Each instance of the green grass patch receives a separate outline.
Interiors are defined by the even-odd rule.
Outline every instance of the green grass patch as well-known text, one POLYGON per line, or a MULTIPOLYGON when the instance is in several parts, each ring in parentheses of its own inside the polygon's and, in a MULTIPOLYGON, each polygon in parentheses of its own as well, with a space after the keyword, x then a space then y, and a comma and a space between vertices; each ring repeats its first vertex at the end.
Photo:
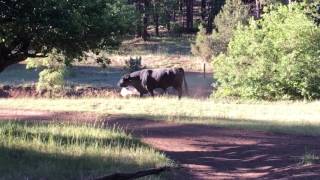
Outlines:
MULTIPOLYGON (((1 179, 86 179, 117 172, 128 172, 171 164, 170 160, 165 157, 162 153, 158 152, 121 131, 117 129, 108 129, 89 126, 91 125, 78 125, 50 123, 26 123, 11 121, 0 122, 0 173, 1 179)), ((158 177, 154 177, 150 179, 158 179, 158 177)))
POLYGON ((201 100, 185 98, 179 100, 175 97, 158 97, 154 98, 132 98, 128 99, 122 98, 95 98, 73 99, 0 99, 0 108, 9 108, 28 109, 58 111, 71 111, 94 112, 100 115, 116 115, 131 118, 141 118, 153 120, 161 120, 179 123, 190 123, 207 124, 222 127, 247 129, 309 135, 320 135, 320 106, 318 101, 310 102, 259 102, 225 103, 219 102, 209 99, 205 99, 201 100))
POLYGON ((320 163, 320 156, 319 156, 316 154, 312 152, 307 152, 302 156, 301 160, 301 164, 306 165, 311 165, 313 164, 320 163))

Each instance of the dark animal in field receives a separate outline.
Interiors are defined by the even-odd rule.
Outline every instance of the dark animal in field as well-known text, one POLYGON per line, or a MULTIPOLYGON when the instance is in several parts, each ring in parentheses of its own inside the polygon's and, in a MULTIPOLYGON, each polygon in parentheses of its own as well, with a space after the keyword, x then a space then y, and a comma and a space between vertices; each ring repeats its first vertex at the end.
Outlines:
POLYGON ((178 95, 179 99, 181 98, 182 94, 182 88, 184 82, 184 84, 185 90, 188 95, 188 88, 187 83, 185 79, 185 73, 183 69, 184 68, 163 68, 159 69, 146 69, 130 73, 123 76, 118 83, 118 86, 123 87, 133 86, 140 94, 140 97, 149 92, 151 96, 154 96, 154 89, 159 88, 163 89, 165 93, 168 87, 172 87, 178 91, 178 95))

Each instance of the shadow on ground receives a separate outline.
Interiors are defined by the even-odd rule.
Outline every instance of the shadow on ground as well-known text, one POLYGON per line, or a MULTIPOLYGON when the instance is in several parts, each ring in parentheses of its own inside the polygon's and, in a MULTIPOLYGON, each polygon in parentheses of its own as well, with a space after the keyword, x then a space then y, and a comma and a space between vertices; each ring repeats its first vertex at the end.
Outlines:
POLYGON ((149 148, 146 145, 135 139, 117 136, 107 137, 77 136, 62 134, 56 134, 56 132, 46 131, 31 131, 40 126, 45 126, 45 124, 29 122, 27 124, 16 122, 0 122, 1 133, 7 133, 7 139, 0 141, 0 173, 1 179, 52 179, 90 179, 118 172, 131 172, 155 166, 152 162, 148 163, 140 163, 133 159, 128 158, 127 154, 121 153, 112 154, 108 153, 103 157, 98 153, 85 150, 90 148, 94 149, 98 148, 102 151, 106 148, 113 148, 114 151, 121 147, 125 149, 129 149, 133 147, 142 147, 149 148), (83 152, 78 152, 80 148, 83 152), (30 127, 30 129, 26 128, 21 127, 30 127), (15 141, 14 143, 10 139, 15 141))
MULTIPOLYGON (((320 143, 319 136, 312 136, 294 135, 266 132, 224 128, 220 128, 208 125, 186 124, 177 124, 160 121, 154 121, 137 118, 130 118, 126 115, 105 117, 98 117, 94 114, 80 113, 59 113, 49 112, 48 117, 43 114, 32 114, 31 112, 27 115, 17 111, 15 115, 0 113, 0 119, 10 119, 10 117, 18 117, 15 119, 27 120, 27 119, 50 120, 64 119, 74 122, 92 122, 96 121, 103 122, 108 126, 112 127, 117 126, 140 138, 145 142, 161 150, 171 158, 185 167, 183 171, 177 173, 173 178, 194 179, 274 179, 281 178, 288 179, 292 178, 297 179, 317 179, 320 175, 320 164, 306 165, 301 164, 302 158, 306 153, 311 152, 318 155, 320 154, 320 143)), ((234 122, 234 119, 224 119, 224 121, 234 122)), ((255 125, 254 120, 247 122, 255 125)))
POLYGON ((219 128, 207 125, 183 124, 174 124, 142 120, 121 118, 116 120, 106 121, 110 124, 116 124, 127 129, 135 135, 142 138, 146 142, 163 151, 170 157, 180 163, 190 171, 188 172, 194 176, 189 179, 222 179, 229 178, 234 179, 243 178, 248 179, 253 178, 265 179, 286 178, 309 179, 317 179, 320 175, 320 164, 312 165, 303 165, 301 159, 308 151, 320 155, 320 140, 314 136, 306 136, 279 134, 255 131, 219 128))

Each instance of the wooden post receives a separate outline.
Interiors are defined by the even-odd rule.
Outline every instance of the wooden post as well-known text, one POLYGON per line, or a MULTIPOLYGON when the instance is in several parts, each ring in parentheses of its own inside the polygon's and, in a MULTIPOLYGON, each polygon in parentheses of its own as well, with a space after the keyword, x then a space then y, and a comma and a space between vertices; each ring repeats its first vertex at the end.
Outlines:
POLYGON ((206 64, 207 63, 203 62, 203 74, 204 80, 206 77, 206 64))

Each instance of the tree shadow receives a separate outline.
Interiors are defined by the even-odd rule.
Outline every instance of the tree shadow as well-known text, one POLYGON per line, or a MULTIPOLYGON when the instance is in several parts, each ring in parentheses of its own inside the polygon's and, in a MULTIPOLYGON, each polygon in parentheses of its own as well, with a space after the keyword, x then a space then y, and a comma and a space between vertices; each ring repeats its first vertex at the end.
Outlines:
MULTIPOLYGON (((134 139, 118 136, 112 136, 104 138, 100 137, 80 136, 71 136, 60 134, 53 134, 48 132, 26 131, 22 128, 11 128, 10 132, 2 129, 2 136, 8 136, 9 140, 0 142, 0 175, 2 179, 92 179, 104 175, 120 172, 129 172, 141 170, 155 166, 153 161, 147 161, 143 164, 128 155, 115 152, 103 156, 99 153, 89 150, 83 153, 77 151, 77 145, 84 149, 96 147, 110 149, 116 151, 119 149, 127 149, 130 154, 130 149, 141 148, 150 148, 145 143, 141 143, 138 139, 134 139), (45 144, 49 146, 53 142, 58 145, 52 146, 53 150, 46 150, 45 144), (35 140, 39 145, 39 149, 32 147, 30 143, 35 143, 35 140), (5 143, 11 140, 17 141, 17 143, 5 143), (24 143, 20 142, 21 137, 24 143), (65 148, 71 148, 69 151, 65 148)), ((47 122, 10 122, 18 127, 19 125, 30 127, 49 124, 47 122)), ((9 122, 0 122, 0 126, 4 125, 9 122)), ((163 174, 159 177, 164 177, 168 174, 163 174)))
POLYGON ((43 120, 52 121, 62 121, 66 120, 73 123, 102 123, 104 126, 121 128, 127 132, 132 134, 136 137, 141 138, 147 143, 159 149, 171 158, 186 168, 171 175, 173 179, 195 179, 202 178, 195 175, 222 178, 259 178, 263 179, 286 178, 295 177, 299 179, 315 179, 320 176, 320 164, 308 165, 303 165, 301 158, 308 152, 312 152, 316 154, 320 154, 320 143, 319 136, 301 135, 293 134, 298 132, 296 129, 303 128, 306 130, 319 131, 320 127, 308 125, 288 125, 284 124, 281 128, 279 124, 272 124, 271 122, 260 120, 253 120, 231 119, 219 117, 201 117, 177 116, 176 118, 180 120, 185 118, 190 120, 189 124, 179 124, 161 121, 166 120, 167 116, 153 116, 144 114, 136 115, 130 115, 126 114, 110 116, 106 117, 93 114, 80 113, 76 112, 66 114, 62 112, 51 112, 46 118, 40 118, 44 115, 36 116, 23 116, 20 120, 37 119, 38 122, 43 120), (223 128, 208 124, 192 124, 192 121, 196 119, 201 120, 201 118, 212 118, 224 125, 223 128), (292 134, 283 133, 285 129, 292 134), (195 167, 196 171, 188 171, 195 167))
MULTIPOLYGON (((124 115, 115 119, 106 121, 110 125, 118 124, 118 126, 123 127, 136 136, 140 137, 161 150, 170 157, 184 166, 188 167, 195 168, 199 176, 206 177, 243 179, 257 178, 262 179, 289 178, 294 177, 300 179, 317 179, 320 175, 320 164, 308 165, 303 165, 301 158, 310 151, 320 155, 320 141, 318 136, 297 135, 281 133, 275 133, 259 131, 223 128, 208 125, 190 124, 175 124, 150 121, 139 118, 135 118, 131 119, 124 115), (159 142, 171 142, 168 144, 159 144, 159 142)), ((251 126, 252 130, 260 125, 251 119, 246 126, 251 126)), ((234 122, 234 119, 222 119, 226 121, 234 122)), ((202 177, 192 177, 196 179, 202 177)))
MULTIPOLYGON (((291 134, 292 136, 296 135, 303 136, 320 136, 320 125, 300 122, 283 123, 280 121, 257 119, 230 118, 222 116, 207 116, 203 115, 199 116, 185 115, 153 115, 146 113, 144 114, 121 114, 113 116, 118 118, 122 120, 125 119, 132 119, 140 121, 147 124, 150 123, 155 123, 149 120, 172 122, 170 123, 185 124, 187 127, 189 123, 192 126, 197 126, 215 128, 223 128, 245 130, 250 130, 259 131, 270 132, 274 134, 284 135, 291 134)), ((129 121, 125 121, 125 123, 131 125, 130 120, 129 121)))
POLYGON ((19 147, 11 148, 0 146, 0 151, 1 155, 0 160, 1 164, 0 169, 0 175, 2 179, 53 179, 51 180, 60 179, 92 179, 100 176, 117 172, 124 172, 140 170, 153 165, 148 165, 142 166, 138 163, 130 160, 122 159, 119 157, 100 158, 102 156, 88 155, 75 156, 56 153, 45 153, 40 151, 19 147))

